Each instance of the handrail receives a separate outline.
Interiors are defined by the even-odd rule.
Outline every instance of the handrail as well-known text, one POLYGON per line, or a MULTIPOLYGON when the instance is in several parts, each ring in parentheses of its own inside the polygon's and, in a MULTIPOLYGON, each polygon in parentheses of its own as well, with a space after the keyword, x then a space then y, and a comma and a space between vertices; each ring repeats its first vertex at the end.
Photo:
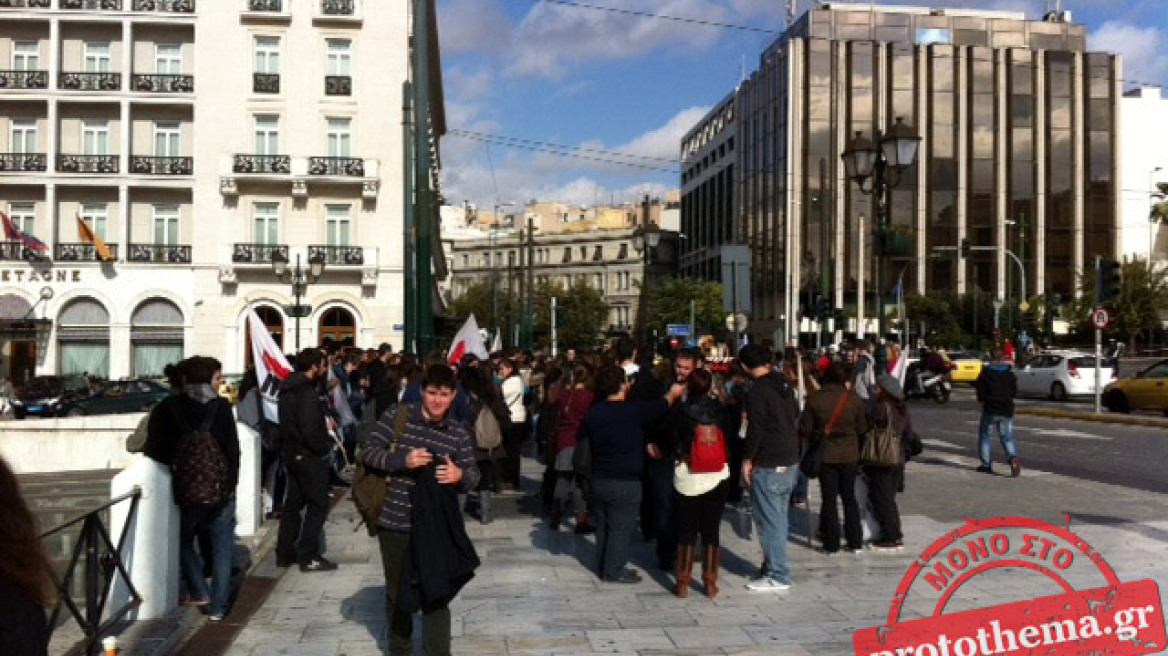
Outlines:
POLYGON ((96 655, 102 639, 116 623, 142 602, 142 598, 131 580, 122 558, 127 535, 134 522, 143 490, 136 485, 131 491, 42 533, 42 540, 80 523, 82 527, 65 573, 57 585, 60 602, 53 610, 50 622, 50 631, 56 631, 62 607, 66 607, 85 635, 83 639, 66 652, 66 656, 83 654, 96 655), (100 517, 99 513, 129 499, 131 505, 116 546, 100 517), (129 594, 129 601, 111 614, 105 622, 101 621, 117 573, 121 574, 129 594), (72 598, 69 592, 74 580, 74 574, 83 554, 85 558, 84 584, 85 594, 83 611, 72 598))

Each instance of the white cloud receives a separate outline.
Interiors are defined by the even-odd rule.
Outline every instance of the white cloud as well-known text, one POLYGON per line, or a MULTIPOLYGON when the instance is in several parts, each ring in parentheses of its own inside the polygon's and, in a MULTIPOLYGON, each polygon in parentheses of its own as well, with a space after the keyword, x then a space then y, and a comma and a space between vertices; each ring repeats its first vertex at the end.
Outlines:
POLYGON ((456 54, 465 52, 498 53, 505 51, 511 40, 512 26, 501 3, 497 0, 450 0, 440 4, 437 10, 437 15, 439 22, 439 34, 444 54, 456 54))
POLYGON ((1124 87, 1129 88, 1138 82, 1162 84, 1168 74, 1168 41, 1163 30, 1155 27, 1143 27, 1116 21, 1110 21, 1103 24, 1088 36, 1089 49, 1093 51, 1115 52, 1123 55, 1123 69, 1124 87))

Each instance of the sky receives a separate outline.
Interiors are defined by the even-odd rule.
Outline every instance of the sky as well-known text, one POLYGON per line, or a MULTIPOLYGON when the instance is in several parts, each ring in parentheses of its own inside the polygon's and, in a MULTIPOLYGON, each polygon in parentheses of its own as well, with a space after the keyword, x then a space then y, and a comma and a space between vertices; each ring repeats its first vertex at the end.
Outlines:
MULTIPOLYGON (((786 28, 786 0, 437 0, 448 133, 441 142, 443 193, 449 204, 471 203, 484 210, 536 201, 592 206, 633 202, 645 194, 657 197, 679 186, 679 139, 756 67, 760 53, 786 28)), ((1125 89, 1139 83, 1168 84, 1168 0, 1061 0, 1075 22, 1088 26, 1088 49, 1123 54, 1125 89)), ((1021 11, 1036 20, 1057 0, 949 0, 945 2, 886 0, 879 3, 1021 11)), ((796 17, 814 5, 814 0, 796 0, 796 17)))

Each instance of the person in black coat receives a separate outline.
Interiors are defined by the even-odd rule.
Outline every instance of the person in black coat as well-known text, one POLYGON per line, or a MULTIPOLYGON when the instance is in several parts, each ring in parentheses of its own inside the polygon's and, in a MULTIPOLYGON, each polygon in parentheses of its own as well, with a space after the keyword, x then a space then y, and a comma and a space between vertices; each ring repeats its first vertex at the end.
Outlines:
POLYGON ((6 462, 0 457, 0 643, 5 654, 18 654, 30 656, 46 656, 50 637, 46 611, 55 606, 57 598, 52 566, 40 536, 40 530, 34 517, 22 495, 17 477, 6 462))

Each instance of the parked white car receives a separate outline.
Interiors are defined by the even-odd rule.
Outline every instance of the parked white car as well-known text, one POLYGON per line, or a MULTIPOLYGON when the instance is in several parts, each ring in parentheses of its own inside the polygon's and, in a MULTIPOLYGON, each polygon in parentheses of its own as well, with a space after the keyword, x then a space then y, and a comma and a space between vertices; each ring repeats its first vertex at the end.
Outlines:
MULTIPOLYGON (((1047 397, 1057 400, 1064 400, 1071 396, 1086 396, 1095 394, 1096 374, 1096 363, 1094 355, 1080 352, 1064 352, 1060 353, 1041 353, 1028 360, 1026 364, 1016 370, 1017 383, 1019 396, 1034 396, 1047 397)), ((1104 358, 1102 362, 1100 381, 1102 387, 1112 382, 1116 376, 1115 363, 1113 359, 1104 358)))

